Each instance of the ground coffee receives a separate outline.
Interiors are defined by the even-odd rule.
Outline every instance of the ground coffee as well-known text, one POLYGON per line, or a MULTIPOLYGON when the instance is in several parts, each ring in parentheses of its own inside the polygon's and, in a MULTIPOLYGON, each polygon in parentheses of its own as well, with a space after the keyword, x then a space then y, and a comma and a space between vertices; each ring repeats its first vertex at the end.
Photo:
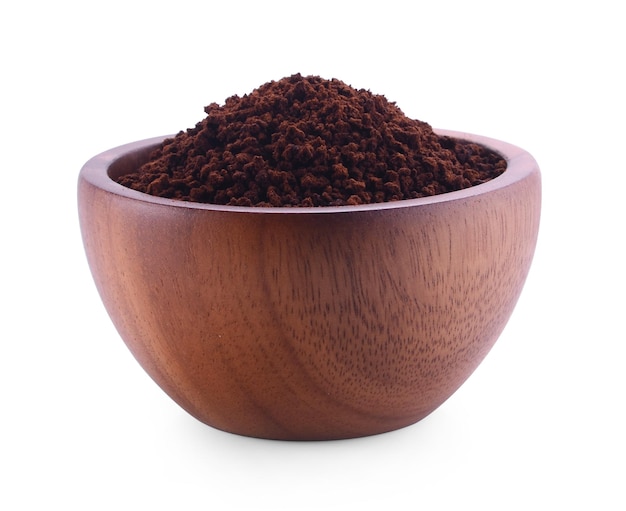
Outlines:
POLYGON ((427 123, 410 119, 393 103, 366 90, 357 90, 338 80, 297 74, 261 86, 250 94, 228 98, 223 106, 213 103, 205 108, 206 118, 195 126, 163 142, 137 171, 118 178, 122 185, 156 196, 221 205, 290 207, 297 206, 338 206, 385 202, 435 195, 474 186, 496 177, 506 169, 506 163, 500 156, 481 146, 437 135, 427 123))

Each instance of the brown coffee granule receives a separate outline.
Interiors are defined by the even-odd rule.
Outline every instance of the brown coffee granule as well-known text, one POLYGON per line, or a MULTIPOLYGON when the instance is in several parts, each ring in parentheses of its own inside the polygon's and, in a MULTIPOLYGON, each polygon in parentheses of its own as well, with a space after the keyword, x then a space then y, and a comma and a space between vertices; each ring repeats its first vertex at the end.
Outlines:
POLYGON ((430 196, 474 186, 494 178, 506 170, 506 162, 502 157, 482 146, 435 134, 427 123, 410 119, 391 101, 365 90, 357 90, 336 79, 326 80, 319 77, 295 75, 265 84, 243 97, 235 95, 227 99, 223 106, 213 103, 205 108, 206 118, 194 127, 165 140, 137 171, 120 177, 117 182, 133 189, 156 196, 218 205, 291 207, 298 206, 339 206, 386 202, 430 196))

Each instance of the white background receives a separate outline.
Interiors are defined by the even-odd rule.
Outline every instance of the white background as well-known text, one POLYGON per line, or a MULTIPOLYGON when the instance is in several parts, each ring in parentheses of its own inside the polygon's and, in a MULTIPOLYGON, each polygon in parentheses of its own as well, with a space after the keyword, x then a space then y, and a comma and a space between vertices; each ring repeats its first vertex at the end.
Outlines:
POLYGON ((1 283, 0 406, 0 510, 267 509, 540 509, 626 510, 625 330, 624 175, 625 55, 624 16, 614 1, 440 2, 221 2, 74 2, 4 2, 0 8, 1 283), (518 307, 494 349, 468 382, 435 413, 412 427, 375 437, 339 442, 293 443, 253 440, 213 430, 189 417, 144 374, 113 328, 95 290, 82 250, 76 210, 76 178, 84 161, 116 145, 189 128, 204 117, 203 106, 297 72, 336 78, 394 100, 407 114, 437 127, 487 135, 521 146, 533 154, 542 169, 544 192, 541 232, 533 267, 518 307))

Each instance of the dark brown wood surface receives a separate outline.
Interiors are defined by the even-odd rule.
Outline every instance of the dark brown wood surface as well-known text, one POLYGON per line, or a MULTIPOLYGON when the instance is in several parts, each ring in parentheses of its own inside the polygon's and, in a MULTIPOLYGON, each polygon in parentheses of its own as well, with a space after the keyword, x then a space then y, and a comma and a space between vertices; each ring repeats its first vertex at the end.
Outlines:
POLYGON ((130 144, 99 155, 87 163, 79 176, 78 201, 83 242, 94 280, 113 323, 137 360, 162 389, 194 417, 218 429, 255 437, 298 440, 349 438, 380 433, 413 424, 435 410, 469 377, 496 341, 515 306, 531 264, 539 225, 541 195, 540 172, 529 153, 508 144, 481 137, 438 131, 486 145, 507 157, 508 170, 495 180, 469 189, 428 198, 380 205, 309 209, 221 207, 161 199, 124 188, 110 179, 135 167, 161 138, 130 144))

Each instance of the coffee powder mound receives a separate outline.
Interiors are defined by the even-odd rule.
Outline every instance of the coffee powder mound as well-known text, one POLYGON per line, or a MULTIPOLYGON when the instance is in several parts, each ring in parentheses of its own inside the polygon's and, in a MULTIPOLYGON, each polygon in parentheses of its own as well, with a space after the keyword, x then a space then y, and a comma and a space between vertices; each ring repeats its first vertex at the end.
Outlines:
POLYGON ((357 90, 338 80, 297 74, 261 86, 250 94, 228 98, 223 106, 213 103, 205 108, 206 118, 192 128, 164 141, 137 171, 120 177, 118 182, 127 187, 156 196, 218 205, 281 207, 342 206, 403 200, 435 195, 474 186, 494 178, 506 170, 506 162, 499 155, 479 145, 436 135, 427 123, 410 119, 393 103, 366 90, 357 90))

